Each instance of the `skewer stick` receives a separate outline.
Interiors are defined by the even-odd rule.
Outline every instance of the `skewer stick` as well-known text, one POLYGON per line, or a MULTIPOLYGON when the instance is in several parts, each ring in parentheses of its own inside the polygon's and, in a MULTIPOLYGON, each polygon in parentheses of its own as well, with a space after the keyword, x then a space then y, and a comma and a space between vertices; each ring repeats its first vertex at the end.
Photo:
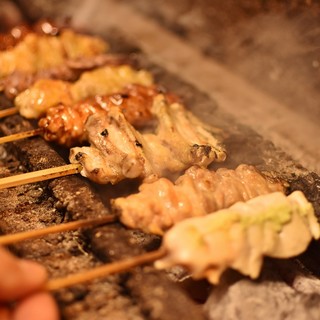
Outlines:
POLYGON ((116 262, 112 263, 79 273, 62 278, 53 279, 48 281, 45 287, 46 290, 52 291, 94 280, 94 279, 117 273, 123 272, 128 270, 134 267, 149 263, 154 261, 165 256, 166 252, 164 248, 160 248, 160 249, 147 253, 116 262))
POLYGON ((114 215, 107 215, 101 217, 90 219, 84 219, 61 224, 48 227, 40 229, 21 232, 16 233, 2 236, 0 236, 0 245, 7 245, 15 243, 22 241, 27 240, 38 238, 43 236, 55 233, 70 231, 82 228, 95 226, 104 224, 116 221, 117 217, 114 215))
POLYGON ((12 115, 19 113, 19 112, 18 108, 14 107, 10 107, 12 108, 8 108, 0 111, 0 118, 2 118, 12 115))
POLYGON ((14 141, 26 138, 35 136, 40 135, 43 133, 43 129, 39 128, 37 129, 35 129, 27 131, 14 134, 8 136, 0 137, 0 144, 4 144, 5 143, 14 141))
POLYGON ((82 167, 78 164, 69 164, 62 166, 36 171, 17 175, 3 178, 0 179, 0 189, 3 189, 17 186, 25 184, 43 181, 63 176, 75 174, 80 172, 82 167))

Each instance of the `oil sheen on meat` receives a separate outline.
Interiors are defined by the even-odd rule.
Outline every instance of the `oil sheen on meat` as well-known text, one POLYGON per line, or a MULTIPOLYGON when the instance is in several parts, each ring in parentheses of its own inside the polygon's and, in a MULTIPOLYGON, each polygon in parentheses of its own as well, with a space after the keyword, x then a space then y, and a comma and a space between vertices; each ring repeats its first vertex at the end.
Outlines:
MULTIPOLYGON (((44 138, 49 141, 54 141, 58 143, 69 147, 77 145, 81 145, 83 141, 87 140, 85 128, 85 124, 89 116, 99 113, 103 118, 103 114, 109 111, 111 107, 116 106, 120 108, 128 122, 135 127, 143 127, 147 125, 152 121, 153 117, 151 113, 151 108, 153 104, 154 97, 162 91, 162 88, 155 86, 145 86, 137 84, 130 84, 120 92, 114 94, 101 96, 97 95, 91 98, 86 99, 70 106, 61 104, 48 110, 46 116, 39 120, 39 127, 44 129, 44 138)), ((166 94, 167 98, 177 102, 178 98, 171 94, 166 94)))
POLYGON ((162 234, 174 225, 187 218, 205 215, 211 212, 226 208, 239 201, 246 201, 257 196, 277 191, 284 191, 282 184, 276 181, 271 181, 262 176, 253 166, 243 164, 239 166, 234 170, 221 168, 216 171, 211 171, 205 168, 194 166, 190 168, 180 177, 173 183, 164 177, 152 183, 145 183, 140 186, 139 193, 130 195, 128 197, 115 199, 112 204, 113 208, 120 216, 120 220, 127 226, 131 228, 138 228, 151 233, 162 234))
POLYGON ((79 101, 94 95, 99 95, 110 94, 121 91, 123 87, 131 83, 135 84, 150 85, 154 82, 152 76, 148 71, 142 70, 138 71, 127 65, 119 66, 106 66, 90 71, 84 72, 76 82, 72 83, 64 81, 47 79, 42 79, 38 81, 32 86, 18 95, 14 101, 16 106, 19 110, 21 115, 27 118, 38 118, 44 114, 51 107, 61 104, 69 106, 79 101))

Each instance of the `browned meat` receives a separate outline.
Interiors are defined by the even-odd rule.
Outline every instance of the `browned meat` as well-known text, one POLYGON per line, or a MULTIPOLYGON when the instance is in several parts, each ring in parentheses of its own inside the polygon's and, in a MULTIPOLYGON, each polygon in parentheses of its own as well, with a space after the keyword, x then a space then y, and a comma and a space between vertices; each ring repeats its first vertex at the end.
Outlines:
MULTIPOLYGON (((153 86, 145 86, 137 84, 130 84, 123 89, 120 93, 102 96, 98 95, 75 104, 71 106, 65 105, 61 105, 50 108, 47 112, 46 116, 39 121, 39 127, 44 129, 44 138, 49 141, 54 141, 60 144, 68 147, 81 144, 86 138, 84 127, 89 116, 93 114, 109 112, 111 107, 116 106, 120 108, 128 122, 135 127, 139 127, 144 126, 149 123, 152 119, 151 109, 154 97, 162 91, 161 87, 153 86)), ((171 94, 166 94, 173 101, 179 99, 171 94)))
POLYGON ((86 127, 88 134, 88 140, 92 147, 71 148, 70 159, 71 163, 80 163, 83 167, 81 174, 98 183, 115 183, 126 178, 140 178, 151 181, 158 177, 176 175, 193 165, 207 166, 214 161, 223 161, 226 156, 225 151, 220 145, 217 139, 210 134, 202 123, 188 112, 180 103, 169 103, 163 94, 156 96, 151 110, 157 122, 155 133, 141 133, 134 129, 127 121, 119 108, 111 107, 109 112, 103 117, 99 115, 94 115, 89 118, 86 127))
POLYGON ((163 240, 163 245, 167 252, 167 256, 155 264, 160 268, 166 268, 177 265, 187 266, 194 278, 206 278, 213 284, 218 283, 222 273, 229 267, 253 278, 257 278, 259 276, 264 256, 279 258, 286 258, 293 257, 305 251, 312 239, 319 239, 320 229, 311 203, 309 203, 301 191, 296 191, 287 197, 283 194, 278 192, 260 196, 245 202, 238 202, 231 207, 206 216, 187 219, 179 223, 166 233, 163 240))
POLYGON ((14 99, 17 95, 31 86, 37 81, 41 79, 52 79, 72 82, 77 80, 83 72, 102 66, 116 66, 126 64, 133 64, 133 62, 128 56, 107 54, 103 54, 90 57, 82 57, 72 60, 66 60, 65 64, 47 69, 40 70, 35 73, 31 73, 19 71, 15 71, 6 77, 0 80, 0 90, 3 90, 7 98, 14 99))
POLYGON ((49 35, 54 36, 59 33, 59 28, 55 24, 48 20, 40 20, 32 26, 25 24, 21 24, 13 27, 12 29, 5 33, 0 33, 0 51, 7 50, 11 49, 24 39, 27 34, 31 33, 35 33, 41 35, 49 35))
POLYGON ((198 167, 191 167, 174 183, 165 178, 161 178, 155 182, 142 184, 139 188, 140 192, 129 196, 125 198, 118 198, 113 201, 113 207, 120 215, 121 221, 126 225, 132 228, 139 228, 152 233, 161 234, 180 221, 190 217, 201 216, 221 209, 226 208, 239 201, 246 201, 257 196, 277 191, 285 190, 280 182, 267 180, 253 166, 245 165, 240 165, 234 170, 221 168, 216 171, 211 171, 207 169, 198 167))
POLYGON ((30 87, 18 95, 15 99, 15 105, 19 110, 20 114, 27 118, 38 118, 46 113, 49 108, 60 104, 71 105, 77 102, 96 95, 101 95, 110 94, 121 91, 127 85, 132 83, 135 84, 150 85, 154 82, 151 74, 144 70, 134 70, 130 65, 110 66, 105 66, 89 71, 84 72, 76 82, 72 83, 60 80, 46 79, 41 79, 36 82, 30 87))
POLYGON ((144 153, 140 143, 141 139, 140 135, 128 122, 118 107, 111 107, 108 113, 105 113, 103 117, 99 114, 95 114, 88 118, 86 129, 88 133, 88 138, 92 147, 72 148, 70 154, 70 159, 71 163, 80 163, 84 166, 81 174, 95 182, 103 184, 109 182, 114 184, 126 178, 151 177, 154 175, 151 165, 144 153))
POLYGON ((15 71, 19 71, 31 73, 35 73, 40 70, 62 65, 66 59, 75 59, 84 56, 88 57, 103 53, 108 49, 108 44, 101 39, 76 33, 69 29, 65 29, 57 36, 41 35, 34 33, 27 33, 25 37, 14 47, 5 51, 0 51, 0 79, 7 76, 15 71))

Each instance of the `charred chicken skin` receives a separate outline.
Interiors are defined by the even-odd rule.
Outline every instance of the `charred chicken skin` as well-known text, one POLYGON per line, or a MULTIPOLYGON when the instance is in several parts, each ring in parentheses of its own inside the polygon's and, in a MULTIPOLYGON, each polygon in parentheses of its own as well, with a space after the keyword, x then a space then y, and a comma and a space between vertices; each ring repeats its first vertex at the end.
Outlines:
MULTIPOLYGON (((121 92, 109 95, 98 95, 75 104, 71 105, 60 105, 48 109, 46 116, 39 120, 39 127, 43 129, 43 135, 46 140, 55 142, 69 147, 80 144, 87 139, 85 129, 85 124, 89 116, 100 113, 102 117, 104 113, 109 112, 111 107, 118 106, 123 113, 127 121, 135 127, 142 127, 150 123, 153 118, 151 111, 153 103, 154 97, 158 94, 163 91, 163 88, 156 86, 145 86, 137 84, 130 84, 124 88, 121 92)), ((166 94, 167 99, 171 101, 178 101, 178 97, 171 94, 166 94)))
POLYGON ((164 177, 152 183, 145 183, 140 186, 139 193, 131 195, 125 198, 119 198, 114 200, 112 204, 113 208, 119 215, 122 222, 127 226, 134 228, 139 228, 151 233, 162 234, 167 230, 177 223, 187 218, 205 215, 211 212, 226 208, 239 201, 246 201, 257 196, 277 191, 284 191, 284 188, 280 182, 268 180, 263 176, 252 166, 242 164, 233 170, 221 168, 216 171, 211 171, 205 168, 198 167, 194 166, 190 168, 180 177, 173 183, 164 177))
POLYGON ((225 151, 216 138, 212 136, 204 124, 197 119, 179 103, 169 103, 163 94, 155 97, 151 111, 157 122, 154 133, 141 133, 133 128, 118 107, 111 107, 109 112, 103 117, 96 115, 89 117, 86 126, 87 134, 91 147, 73 148, 70 153, 70 163, 80 163, 83 167, 81 174, 98 183, 116 183, 126 178, 141 178, 147 181, 154 181, 157 177, 176 175, 193 165, 207 166, 214 161, 224 161, 226 157, 225 151))

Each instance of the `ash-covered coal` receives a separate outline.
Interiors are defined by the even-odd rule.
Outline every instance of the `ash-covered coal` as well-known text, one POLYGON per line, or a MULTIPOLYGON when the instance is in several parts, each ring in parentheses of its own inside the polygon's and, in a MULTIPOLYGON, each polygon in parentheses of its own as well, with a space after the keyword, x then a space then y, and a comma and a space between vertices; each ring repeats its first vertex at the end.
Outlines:
POLYGON ((309 173, 306 175, 297 177, 292 182, 291 180, 289 191, 292 192, 296 190, 301 190, 305 194, 307 199, 312 203, 319 221, 320 221, 320 177, 315 173, 309 173))

